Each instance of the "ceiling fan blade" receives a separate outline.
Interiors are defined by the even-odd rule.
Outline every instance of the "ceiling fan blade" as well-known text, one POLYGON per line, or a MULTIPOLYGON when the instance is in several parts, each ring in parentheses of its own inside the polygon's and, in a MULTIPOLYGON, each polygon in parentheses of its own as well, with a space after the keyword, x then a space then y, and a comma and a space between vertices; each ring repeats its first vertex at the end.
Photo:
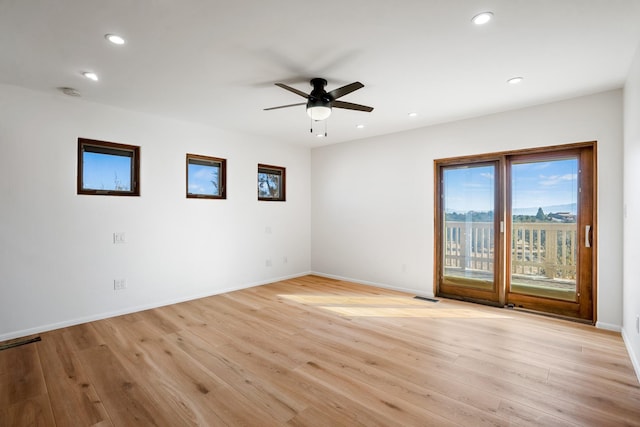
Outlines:
POLYGON ((331 91, 327 93, 334 100, 346 95, 365 86, 359 82, 355 82, 350 84, 349 84, 331 91))
POLYGON ((368 112, 369 112, 373 111, 373 107, 352 103, 341 101, 334 101, 332 105, 333 107, 338 108, 353 110, 368 112))
POLYGON ((306 105, 306 103, 295 103, 297 104, 292 104, 280 106, 265 108, 264 111, 271 110, 279 109, 284 108, 293 107, 295 106, 306 105))
POLYGON ((299 90, 289 86, 282 83, 275 83, 275 85, 280 87, 284 89, 299 95, 305 98, 308 98, 308 94, 299 90))

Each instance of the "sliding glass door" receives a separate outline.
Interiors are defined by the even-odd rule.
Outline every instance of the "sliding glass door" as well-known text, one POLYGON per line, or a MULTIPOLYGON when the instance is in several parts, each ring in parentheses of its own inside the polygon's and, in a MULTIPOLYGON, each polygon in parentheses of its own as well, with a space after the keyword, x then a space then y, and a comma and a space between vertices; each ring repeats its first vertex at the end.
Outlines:
POLYGON ((594 319, 594 288, 595 172, 594 142, 520 152, 501 153, 471 158, 436 160, 436 293, 441 296, 465 299, 497 305, 509 305, 588 320, 594 319))

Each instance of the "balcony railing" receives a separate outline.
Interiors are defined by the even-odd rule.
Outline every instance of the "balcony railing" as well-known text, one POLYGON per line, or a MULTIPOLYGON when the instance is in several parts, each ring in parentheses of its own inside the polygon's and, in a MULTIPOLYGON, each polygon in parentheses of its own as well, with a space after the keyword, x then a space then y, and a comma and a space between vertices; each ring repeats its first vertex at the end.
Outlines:
MULTIPOLYGON (((510 241, 511 259, 511 275, 540 279, 568 281, 575 281, 576 275, 577 235, 575 223, 538 222, 534 223, 514 223, 510 241)), ((446 270, 470 270, 478 273, 494 271, 494 251, 495 239, 493 223, 479 222, 446 221, 444 233, 444 261, 446 270)))

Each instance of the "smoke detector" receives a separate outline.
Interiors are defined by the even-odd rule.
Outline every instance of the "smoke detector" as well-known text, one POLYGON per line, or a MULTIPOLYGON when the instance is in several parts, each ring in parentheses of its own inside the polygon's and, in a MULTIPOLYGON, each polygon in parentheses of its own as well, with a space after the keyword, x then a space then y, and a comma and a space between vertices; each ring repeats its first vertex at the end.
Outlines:
POLYGON ((79 97, 81 96, 80 92, 73 88, 69 87, 59 87, 58 90, 60 90, 63 94, 74 97, 79 97))

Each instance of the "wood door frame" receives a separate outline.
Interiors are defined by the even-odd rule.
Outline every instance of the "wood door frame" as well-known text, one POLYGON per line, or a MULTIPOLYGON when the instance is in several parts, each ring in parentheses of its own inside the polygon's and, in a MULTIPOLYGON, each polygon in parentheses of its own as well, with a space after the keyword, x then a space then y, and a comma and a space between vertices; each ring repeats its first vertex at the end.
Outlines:
MULTIPOLYGON (((587 302, 582 303, 576 312, 575 303, 557 303, 559 309, 550 313, 585 321, 595 324, 597 320, 597 261, 598 257, 597 218, 597 141, 583 142, 475 155, 463 156, 434 160, 434 282, 433 287, 434 295, 468 300, 504 306, 507 301, 507 287, 509 278, 507 272, 510 260, 510 251, 506 250, 510 231, 511 220, 506 221, 507 197, 510 197, 510 185, 507 181, 507 161, 513 157, 538 155, 547 157, 572 151, 590 153, 585 157, 581 154, 580 167, 585 168, 592 179, 587 180, 580 178, 581 191, 590 194, 592 203, 588 208, 588 216, 581 212, 578 227, 577 239, 579 243, 584 242, 585 236, 585 221, 590 220, 592 237, 590 254, 591 266, 589 271, 581 269, 577 272, 580 285, 579 293, 587 293, 587 302), (443 261, 442 250, 442 188, 441 177, 443 168, 456 165, 488 163, 497 160, 496 175, 496 197, 500 199, 497 204, 500 210, 493 213, 497 228, 495 234, 496 269, 495 278, 498 287, 499 297, 497 304, 482 300, 482 295, 477 292, 470 292, 467 298, 441 291, 442 278, 441 267, 443 261), (588 281, 591 285, 585 288, 588 281), (590 274, 590 280, 586 280, 590 274)), ((526 309, 538 310, 541 308, 531 299, 523 298, 519 305, 526 309)), ((585 250, 578 252, 585 257, 585 250)))

